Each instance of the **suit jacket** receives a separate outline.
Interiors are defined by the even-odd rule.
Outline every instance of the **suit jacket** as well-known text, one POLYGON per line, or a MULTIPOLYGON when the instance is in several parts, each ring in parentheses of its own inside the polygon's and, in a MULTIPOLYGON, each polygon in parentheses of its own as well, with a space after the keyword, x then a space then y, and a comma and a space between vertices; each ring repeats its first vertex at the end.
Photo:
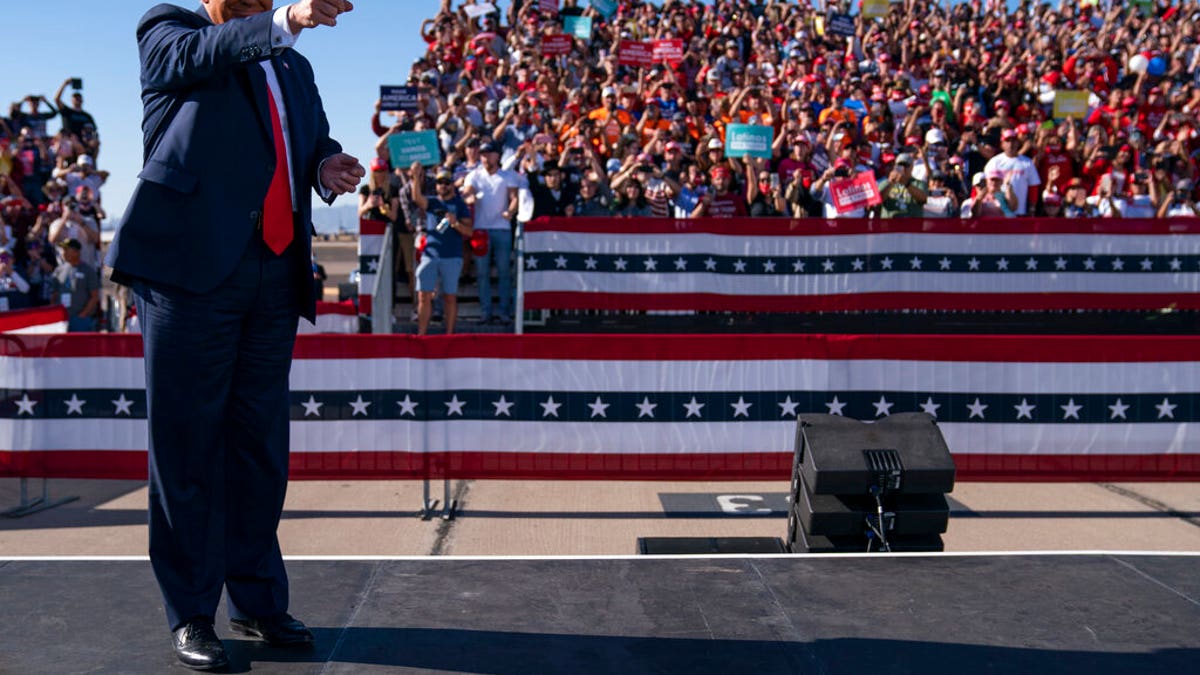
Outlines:
POLYGON ((137 29, 144 110, 144 167, 107 258, 119 283, 140 279, 202 293, 215 289, 235 268, 252 236, 260 236, 261 209, 276 167, 275 151, 265 75, 259 62, 268 58, 274 64, 288 118, 295 206, 298 212, 296 237, 288 251, 299 258, 297 282, 302 293, 301 314, 311 319, 316 315, 309 263, 311 252, 311 191, 317 188, 320 162, 342 150, 332 138, 309 61, 292 49, 272 50, 272 11, 214 25, 203 8, 195 12, 169 5, 157 5, 142 18, 137 29))

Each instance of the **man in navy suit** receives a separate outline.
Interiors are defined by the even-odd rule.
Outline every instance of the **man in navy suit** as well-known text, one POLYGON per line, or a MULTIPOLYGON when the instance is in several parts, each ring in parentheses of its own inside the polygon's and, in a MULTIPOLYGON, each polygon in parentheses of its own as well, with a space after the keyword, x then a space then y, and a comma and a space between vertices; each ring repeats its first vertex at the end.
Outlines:
POLYGON ((309 61, 291 48, 302 29, 336 25, 338 15, 353 8, 348 0, 305 0, 271 11, 272 0, 205 0, 197 12, 162 4, 148 11, 137 27, 144 109, 144 169, 107 258, 115 280, 133 287, 144 338, 149 427, 150 557, 161 590, 176 655, 188 667, 213 670, 229 663, 212 625, 222 590, 226 591, 232 630, 278 645, 311 645, 312 632, 288 614, 288 583, 276 534, 287 484, 289 439, 289 373, 298 317, 315 318, 311 263, 311 189, 327 201, 355 189, 365 170, 332 139, 309 61))

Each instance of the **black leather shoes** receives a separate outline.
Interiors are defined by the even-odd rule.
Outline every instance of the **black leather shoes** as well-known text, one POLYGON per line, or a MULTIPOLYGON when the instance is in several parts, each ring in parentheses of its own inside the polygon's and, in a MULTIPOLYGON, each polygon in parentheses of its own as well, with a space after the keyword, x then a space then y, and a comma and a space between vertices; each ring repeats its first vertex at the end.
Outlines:
POLYGON ((183 665, 196 670, 212 670, 226 667, 229 662, 223 646, 216 634, 211 621, 198 619, 186 623, 173 632, 173 645, 176 656, 183 665))
POLYGON ((312 645, 314 641, 314 636, 304 624, 288 614, 284 614, 277 617, 268 619, 231 619, 230 624, 231 630, 240 634, 260 638, 269 645, 274 646, 300 647, 312 645))

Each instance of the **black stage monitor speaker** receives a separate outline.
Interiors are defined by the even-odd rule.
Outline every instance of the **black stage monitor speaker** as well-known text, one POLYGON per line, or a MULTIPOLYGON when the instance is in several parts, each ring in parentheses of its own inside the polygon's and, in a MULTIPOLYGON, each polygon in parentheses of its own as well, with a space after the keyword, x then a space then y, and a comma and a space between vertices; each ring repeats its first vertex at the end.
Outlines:
MULTIPOLYGON (((877 517, 877 503, 871 495, 813 495, 801 479, 802 489, 797 493, 794 509, 804 530, 812 535, 833 536, 851 536, 865 534, 867 519, 877 517)), ((890 535, 923 535, 944 533, 948 527, 949 505, 943 494, 900 494, 885 500, 884 528, 890 535)))
POLYGON ((952 491, 955 477, 955 466, 946 443, 933 417, 924 413, 899 413, 874 422, 864 422, 840 416, 815 414, 804 414, 799 417, 793 476, 792 496, 799 495, 801 477, 813 495, 870 495, 944 494, 952 491))
MULTIPOLYGON (((789 550, 793 553, 857 553, 879 551, 878 541, 873 542, 865 536, 826 536, 806 534, 800 527, 796 532, 796 540, 789 543, 789 550)), ((913 535, 889 537, 889 550, 896 553, 903 552, 923 553, 944 551, 944 544, 939 534, 930 535, 913 535)))

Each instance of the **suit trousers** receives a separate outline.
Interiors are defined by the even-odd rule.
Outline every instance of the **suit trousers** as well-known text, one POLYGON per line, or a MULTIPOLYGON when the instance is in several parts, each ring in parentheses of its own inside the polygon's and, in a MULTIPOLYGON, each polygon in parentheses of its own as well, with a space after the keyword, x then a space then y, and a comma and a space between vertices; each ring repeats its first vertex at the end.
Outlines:
POLYGON ((312 275, 297 275, 296 243, 277 256, 255 235, 231 276, 209 293, 195 293, 142 281, 133 284, 144 343, 149 427, 149 536, 152 567, 163 595, 170 630, 194 618, 214 618, 223 588, 227 591, 231 618, 268 618, 288 611, 288 583, 276 532, 286 494, 289 446, 289 374, 299 314, 297 281, 312 275))

